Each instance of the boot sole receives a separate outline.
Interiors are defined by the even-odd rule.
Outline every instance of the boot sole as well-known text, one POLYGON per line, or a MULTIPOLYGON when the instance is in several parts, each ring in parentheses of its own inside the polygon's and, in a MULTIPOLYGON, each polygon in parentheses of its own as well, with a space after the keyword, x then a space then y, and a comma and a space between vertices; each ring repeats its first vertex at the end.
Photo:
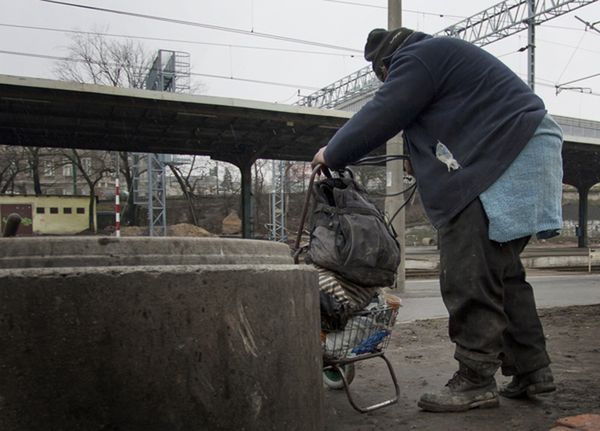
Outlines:
POLYGON ((419 401, 418 406, 422 409, 426 411, 433 412, 462 412, 467 411, 471 409, 478 408, 494 408, 499 406, 499 402, 498 397, 494 397, 496 398, 490 399, 477 401, 464 405, 460 405, 456 406, 452 405, 442 405, 431 403, 424 401, 419 401))
POLYGON ((522 398, 528 396, 530 397, 535 395, 553 392, 557 389, 554 383, 537 383, 535 384, 529 385, 517 391, 512 392, 508 391, 509 392, 500 390, 499 393, 502 396, 506 398, 522 398))

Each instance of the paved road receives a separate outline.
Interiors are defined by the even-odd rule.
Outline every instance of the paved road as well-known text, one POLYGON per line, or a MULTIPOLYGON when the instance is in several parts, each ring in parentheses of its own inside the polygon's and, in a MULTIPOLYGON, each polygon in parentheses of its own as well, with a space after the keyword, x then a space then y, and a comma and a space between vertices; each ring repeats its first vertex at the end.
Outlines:
MULTIPOLYGON (((582 274, 554 275, 539 275, 529 276, 528 280, 533 286, 537 304, 539 308, 543 308, 560 306, 579 305, 600 304, 600 274, 582 274)), ((440 317, 447 317, 447 313, 440 296, 439 283, 436 279, 414 280, 409 279, 406 283, 406 289, 404 293, 398 294, 402 299, 403 306, 400 311, 400 322, 440 317)))

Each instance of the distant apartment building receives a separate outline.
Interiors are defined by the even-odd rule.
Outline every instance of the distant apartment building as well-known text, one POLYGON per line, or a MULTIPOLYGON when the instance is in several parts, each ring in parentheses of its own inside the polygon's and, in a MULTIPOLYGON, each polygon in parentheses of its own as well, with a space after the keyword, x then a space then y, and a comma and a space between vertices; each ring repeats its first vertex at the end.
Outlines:
MULTIPOLYGON (((81 169, 65 157, 54 155, 41 156, 38 169, 42 194, 47 195, 69 196, 78 195, 90 195, 89 186, 81 172, 81 169)), ((94 193, 99 200, 108 200, 114 198, 116 177, 116 163, 113 159, 98 151, 81 151, 81 164, 83 169, 92 179, 96 179, 101 171, 109 167, 111 171, 102 173, 102 178, 95 184, 94 193)), ((28 195, 35 195, 35 190, 32 170, 28 169, 18 175, 14 182, 14 186, 8 192, 9 194, 28 195)), ((141 154, 136 158, 137 170, 141 173, 137 182, 137 187, 144 195, 148 184, 146 174, 145 154, 141 154)), ((182 195, 181 189, 173 176, 167 176, 167 195, 182 195)), ((120 182, 121 193, 129 193, 125 180, 121 175, 120 182)), ((165 172, 169 174, 168 167, 165 172)))
MULTIPOLYGON (((40 184, 43 195, 56 195, 61 196, 90 195, 89 185, 82 176, 78 167, 65 157, 54 155, 49 156, 41 156, 38 168, 40 184)), ((17 175, 14 182, 14 187, 8 192, 20 195, 35 195, 33 172, 31 168, 17 175)), ((95 194, 100 199, 110 196, 114 196, 115 184, 115 173, 105 172, 95 186, 95 194)), ((98 162, 92 152, 84 152, 81 161, 84 170, 95 178, 94 172, 99 172, 98 162)))

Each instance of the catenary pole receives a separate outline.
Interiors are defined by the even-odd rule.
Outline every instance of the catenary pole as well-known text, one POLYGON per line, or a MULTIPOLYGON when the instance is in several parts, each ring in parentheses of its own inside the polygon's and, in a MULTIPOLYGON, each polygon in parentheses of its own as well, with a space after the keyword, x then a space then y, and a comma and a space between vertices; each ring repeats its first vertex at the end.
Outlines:
POLYGON ((531 89, 535 92, 535 25, 536 27, 535 18, 535 0, 528 0, 528 43, 527 47, 528 69, 528 83, 531 89))
MULTIPOLYGON (((405 196, 397 194, 403 189, 403 162, 400 160, 387 162, 386 167, 386 194, 393 195, 385 198, 385 211, 389 218, 400 208, 404 201, 405 196)), ((403 208, 392 222, 392 224, 397 234, 401 249, 401 262, 398 269, 397 284, 396 290, 400 292, 404 292, 405 286, 405 212, 403 208)), ((394 29, 402 26, 402 0, 388 0, 388 29, 394 29)), ((403 143, 401 135, 398 135, 386 143, 386 150, 388 155, 393 155, 402 154, 403 150, 403 143)))

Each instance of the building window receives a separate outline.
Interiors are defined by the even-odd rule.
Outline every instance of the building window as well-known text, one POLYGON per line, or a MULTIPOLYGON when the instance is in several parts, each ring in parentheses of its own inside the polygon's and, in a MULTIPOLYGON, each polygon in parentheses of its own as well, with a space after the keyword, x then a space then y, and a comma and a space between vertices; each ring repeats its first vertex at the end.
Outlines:
POLYGON ((54 176, 55 172, 55 168, 54 163, 52 160, 46 160, 44 161, 43 162, 43 172, 45 176, 54 176))
POLYGON ((50 214, 58 214, 59 212, 57 207, 51 207, 50 210, 50 214))
POLYGON ((65 208, 67 207, 63 208, 63 213, 66 214, 72 214, 72 208, 65 208))
POLYGON ((79 214, 85 214, 85 208, 81 207, 78 207, 76 211, 78 215, 79 214))
POLYGON ((92 160, 90 157, 86 157, 81 159, 81 162, 83 170, 87 173, 91 173, 92 165, 92 160))
POLYGON ((36 213, 39 214, 45 214, 45 207, 36 207, 36 213))
POLYGON ((62 168, 63 176, 66 177, 72 177, 73 171, 73 167, 71 163, 66 161, 62 168))

